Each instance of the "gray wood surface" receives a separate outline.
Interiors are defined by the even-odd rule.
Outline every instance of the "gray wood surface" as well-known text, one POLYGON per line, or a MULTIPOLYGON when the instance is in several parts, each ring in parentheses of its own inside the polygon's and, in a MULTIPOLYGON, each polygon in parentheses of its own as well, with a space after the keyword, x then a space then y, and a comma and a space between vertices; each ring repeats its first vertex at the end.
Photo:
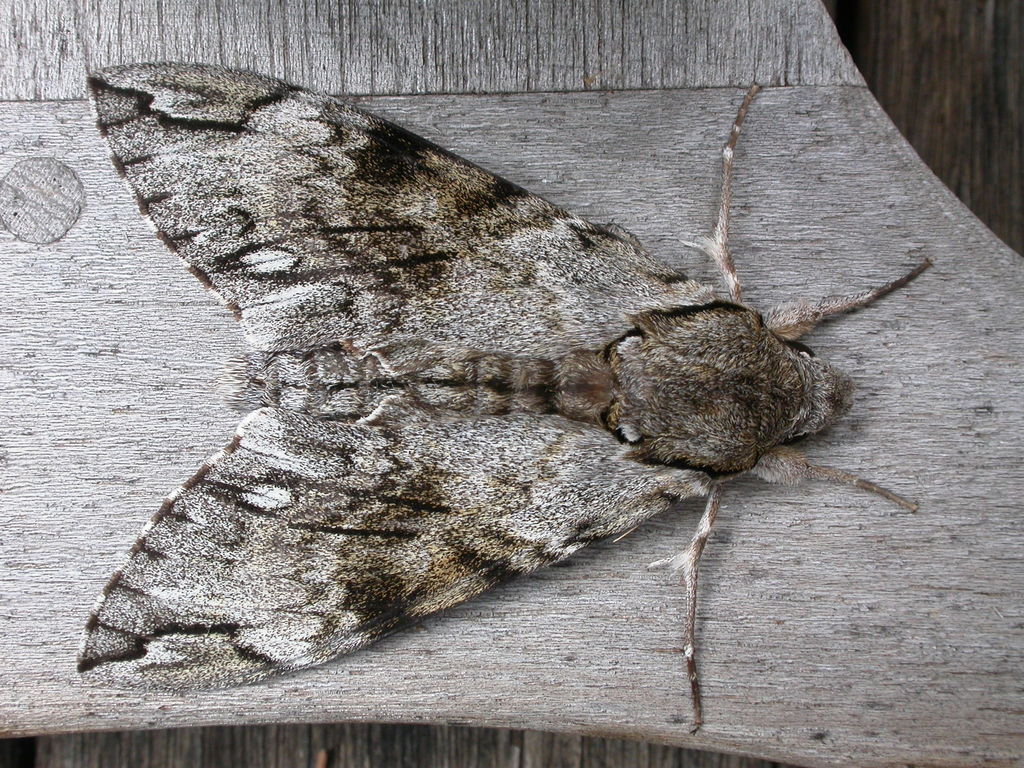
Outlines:
MULTIPOLYGON (((517 582, 331 665, 244 689, 179 696, 86 688, 72 666, 80 625, 96 593, 160 498, 226 440, 237 417, 218 401, 212 385, 222 361, 242 348, 235 324, 154 238, 109 164, 82 102, 3 105, 0 133, 30 137, 21 151, 64 158, 79 174, 89 197, 82 218, 63 240, 47 247, 5 240, 3 349, 5 481, 2 510, 5 610, 0 619, 0 706, 8 733, 222 723, 357 720, 460 722, 624 735, 752 753, 809 764, 1009 761, 1020 756, 1019 672, 1023 647, 1018 489, 1022 486, 1018 293, 1024 265, 982 229, 921 166, 861 87, 770 88, 757 99, 738 157, 734 246, 751 301, 762 307, 794 295, 815 296, 878 283, 928 255, 937 265, 913 286, 872 309, 822 327, 811 343, 852 373, 861 390, 853 415, 809 447, 811 455, 890 485, 922 503, 916 516, 856 492, 816 485, 791 490, 742 480, 732 483, 705 561, 699 617, 707 723, 697 738, 688 737, 689 700, 678 647, 684 596, 671 576, 644 568, 688 541, 698 504, 687 504, 622 541, 595 546, 568 564, 517 582)), ((710 227, 715 205, 718 148, 741 94, 740 90, 368 98, 367 106, 589 217, 624 224, 665 260, 711 279, 713 271, 676 241, 710 227)))
POLYGON ((686 2, 595 0, 511 2, 504 0, 344 0, 340 2, 251 0, 194 3, 186 0, 2 0, 8 9, 0 18, 0 99, 57 99, 85 97, 82 69, 124 62, 163 60, 191 61, 252 69, 327 92, 378 94, 580 90, 764 84, 829 84, 862 82, 821 5, 813 0, 690 0, 686 2))
MULTIPOLYGON (((237 329, 153 237, 115 177, 81 103, 0 104, 0 175, 26 158, 58 157, 81 177, 87 198, 81 220, 62 241, 42 247, 0 233, 0 258, 9 275, 0 287, 0 581, 1 725, 5 734, 219 723, 355 720, 458 722, 619 734, 773 756, 808 765, 1010 765, 1021 759, 1021 501, 1020 265, 922 167, 862 88, 772 89, 758 99, 738 156, 736 250, 750 299, 761 303, 874 283, 929 254, 937 264, 917 285, 877 307, 824 328, 810 340, 820 353, 843 364, 862 387, 854 414, 810 448, 815 456, 886 483, 923 502, 916 516, 856 494, 818 486, 781 490, 742 480, 731 490, 705 560, 699 618, 708 723, 697 740, 686 737, 689 700, 677 650, 685 600, 671 578, 643 566, 686 545, 696 518, 696 504, 538 576, 502 589, 355 656, 298 676, 239 691, 176 697, 82 688, 72 669, 79 628, 95 593, 161 497, 225 440, 236 419, 211 392, 220 362, 241 348, 237 329)), ((246 65, 332 92, 471 91, 746 85, 750 81, 841 86, 861 83, 819 7, 814 2, 530 3, 529 12, 482 4, 303 4, 223 3, 186 13, 184 3, 59 3, 7 0, 0 47, 0 99, 78 97, 84 65, 168 58, 246 65)), ((716 197, 717 151, 741 93, 725 87, 717 91, 376 99, 369 106, 568 207, 630 228, 666 260, 712 279, 714 272, 675 241, 710 227, 716 197)), ((85 766, 101 740, 61 741, 76 753, 61 765, 85 766)), ((61 747, 42 741, 42 757, 61 747)))

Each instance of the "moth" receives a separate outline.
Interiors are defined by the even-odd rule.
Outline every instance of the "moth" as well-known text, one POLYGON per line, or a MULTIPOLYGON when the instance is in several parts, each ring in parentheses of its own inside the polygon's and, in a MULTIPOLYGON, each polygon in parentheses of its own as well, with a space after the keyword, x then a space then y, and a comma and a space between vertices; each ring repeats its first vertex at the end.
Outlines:
POLYGON ((694 638, 698 562, 718 510, 724 482, 745 472, 782 484, 818 478, 859 486, 913 508, 911 503, 848 473, 811 464, 790 444, 833 423, 850 408, 852 381, 796 340, 822 319, 865 305, 916 277, 929 263, 882 287, 817 302, 793 301, 762 314, 745 304, 727 244, 733 152, 756 87, 745 96, 724 150, 721 205, 712 237, 686 244, 708 252, 724 274, 727 296, 661 264, 623 229, 589 223, 401 128, 337 99, 253 74, 197 65, 139 64, 101 70, 89 79, 98 125, 117 165, 162 239, 238 318, 252 350, 226 377, 231 402, 250 410, 230 442, 166 500, 103 590, 86 626, 77 668, 102 681, 180 690, 239 684, 325 662, 508 579, 568 557, 591 542, 626 533, 682 498, 708 497, 690 548, 667 563, 683 571, 689 603, 683 640, 697 728, 702 723, 694 638))

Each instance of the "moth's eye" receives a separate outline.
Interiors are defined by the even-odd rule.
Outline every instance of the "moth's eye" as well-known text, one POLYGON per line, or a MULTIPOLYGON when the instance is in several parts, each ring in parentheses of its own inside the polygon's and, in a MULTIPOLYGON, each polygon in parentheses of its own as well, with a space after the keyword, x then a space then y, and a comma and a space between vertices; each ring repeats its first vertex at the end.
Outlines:
POLYGON ((622 424, 616 428, 613 432, 616 438, 621 442, 632 444, 639 443, 642 439, 642 433, 634 426, 630 424, 622 424))
POLYGON ((799 433, 781 442, 782 445, 792 445, 800 442, 806 439, 809 435, 809 433, 799 433))
POLYGON ((784 340, 789 347, 796 350, 809 357, 815 357, 815 353, 807 346, 797 341, 791 340, 784 340))
POLYGON ((609 362, 618 355, 618 349, 620 344, 634 338, 641 340, 646 339, 646 334, 640 328, 634 327, 613 340, 606 345, 602 352, 602 356, 605 361, 609 362))

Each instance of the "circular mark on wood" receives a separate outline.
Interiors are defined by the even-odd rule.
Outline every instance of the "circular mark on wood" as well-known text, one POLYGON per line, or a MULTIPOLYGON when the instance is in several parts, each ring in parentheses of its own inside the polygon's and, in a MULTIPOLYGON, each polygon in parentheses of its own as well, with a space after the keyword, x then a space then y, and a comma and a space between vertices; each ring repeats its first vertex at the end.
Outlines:
POLYGON ((34 243, 51 243, 63 237, 79 218, 84 202, 84 189, 75 172, 65 164, 52 158, 32 158, 19 161, 0 182, 0 222, 18 239, 34 243))

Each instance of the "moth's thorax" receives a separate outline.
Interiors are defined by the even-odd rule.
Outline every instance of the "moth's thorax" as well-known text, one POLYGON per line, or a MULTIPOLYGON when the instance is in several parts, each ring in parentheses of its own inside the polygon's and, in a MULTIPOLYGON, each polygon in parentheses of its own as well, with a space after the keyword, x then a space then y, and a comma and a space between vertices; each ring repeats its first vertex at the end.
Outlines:
POLYGON ((643 313, 635 318, 635 328, 610 344, 605 353, 614 374, 614 393, 605 423, 624 441, 634 445, 633 457, 641 461, 697 468, 713 473, 741 472, 752 468, 763 454, 778 444, 824 427, 848 409, 852 385, 844 375, 813 357, 807 348, 787 342, 768 330, 759 314, 736 304, 716 303, 643 313))

